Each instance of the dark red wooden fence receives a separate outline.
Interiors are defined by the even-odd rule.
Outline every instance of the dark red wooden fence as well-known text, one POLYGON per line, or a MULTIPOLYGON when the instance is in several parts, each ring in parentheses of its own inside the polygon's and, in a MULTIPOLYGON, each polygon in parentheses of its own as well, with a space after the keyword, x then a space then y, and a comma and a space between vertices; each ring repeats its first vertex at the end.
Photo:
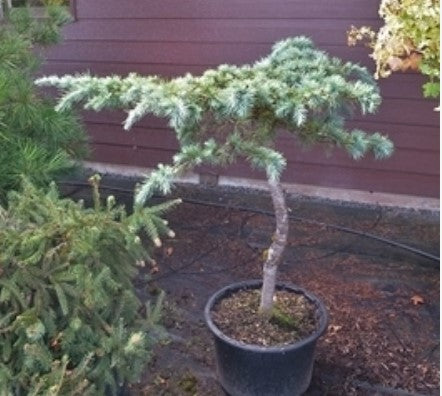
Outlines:
MULTIPOLYGON (((379 2, 371 0, 154 0, 76 0, 73 5, 76 21, 65 28, 63 43, 48 51, 48 63, 42 72, 61 74, 87 71, 101 75, 133 72, 174 76, 189 72, 196 74, 221 63, 241 64, 251 62, 267 54, 273 42, 289 36, 302 35, 310 36, 320 48, 344 59, 358 62, 373 70, 373 64, 365 47, 349 48, 346 44, 346 32, 351 24, 380 26, 377 11, 379 2)), ((383 103, 376 116, 358 117, 350 124, 369 131, 379 131, 387 134, 395 141, 396 151, 393 157, 385 161, 376 161, 370 158, 355 162, 347 158, 346 154, 336 151, 333 156, 326 156, 321 150, 305 151, 299 148, 295 142, 282 134, 279 144, 290 160, 283 181, 297 183, 434 197, 439 196, 439 113, 433 111, 436 103, 423 98, 421 92, 422 77, 408 72, 380 81, 383 103)), ((123 132, 121 126, 124 114, 114 113, 84 113, 94 152, 93 161, 149 167, 170 160, 177 146, 173 134, 162 120, 146 117, 129 133, 123 132)), ((242 163, 220 172, 225 175, 251 177, 263 177, 242 163)))

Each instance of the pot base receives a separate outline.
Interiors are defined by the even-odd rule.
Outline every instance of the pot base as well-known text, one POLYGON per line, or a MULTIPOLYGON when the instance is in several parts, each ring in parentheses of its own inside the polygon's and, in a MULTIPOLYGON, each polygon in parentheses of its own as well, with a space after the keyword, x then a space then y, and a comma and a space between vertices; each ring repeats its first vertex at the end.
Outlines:
POLYGON ((317 330, 313 334, 302 340, 293 344, 276 347, 266 347, 243 344, 224 335, 213 322, 211 318, 212 307, 219 301, 231 294, 242 289, 256 289, 261 287, 262 280, 242 282, 225 287, 213 295, 208 302, 205 309, 205 319, 214 336, 217 362, 217 372, 220 383, 226 393, 231 396, 293 396, 300 395, 306 391, 310 383, 312 374, 314 358, 314 351, 317 339, 324 333, 327 325, 327 312, 322 302, 315 296, 296 286, 281 283, 277 285, 277 290, 285 290, 302 294, 317 307, 316 318, 318 322, 317 330))

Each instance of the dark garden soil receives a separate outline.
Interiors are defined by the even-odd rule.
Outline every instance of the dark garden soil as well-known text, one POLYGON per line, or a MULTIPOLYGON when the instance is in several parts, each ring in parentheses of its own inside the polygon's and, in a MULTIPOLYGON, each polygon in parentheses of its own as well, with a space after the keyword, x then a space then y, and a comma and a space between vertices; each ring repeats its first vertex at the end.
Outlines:
MULTIPOLYGON (((324 223, 348 227, 394 240, 439 256, 439 217, 434 213, 397 210, 291 197, 289 203, 291 214, 298 218, 291 221, 289 245, 279 271, 279 279, 297 284, 320 297, 329 310, 330 320, 328 330, 318 343, 312 384, 305 395, 439 395, 439 262, 384 243, 328 227, 324 223)), ((179 187, 175 194, 188 200, 167 217, 177 237, 163 242, 163 247, 156 252, 157 265, 151 268, 150 293, 160 288, 166 291, 164 323, 170 339, 156 348, 155 355, 140 384, 132 387, 132 395, 224 395, 216 380, 212 339, 203 319, 203 308, 211 294, 232 282, 260 278, 261 257, 271 240, 274 219, 265 215, 232 208, 237 206, 271 210, 270 198, 264 193, 245 190, 193 187, 179 187), (207 201, 228 207, 203 205, 200 201, 207 201)), ((126 179, 104 179, 103 184, 126 188, 132 185, 126 179)), ((140 295, 147 296, 146 291, 140 291, 140 295)))
POLYGON ((223 299, 213 307, 211 318, 221 331, 229 337, 246 344, 265 346, 281 346, 296 342, 308 336, 314 332, 317 326, 315 318, 316 307, 302 295, 284 291, 276 291, 274 298, 274 307, 269 317, 260 314, 259 310, 260 300, 260 290, 242 290, 223 299))

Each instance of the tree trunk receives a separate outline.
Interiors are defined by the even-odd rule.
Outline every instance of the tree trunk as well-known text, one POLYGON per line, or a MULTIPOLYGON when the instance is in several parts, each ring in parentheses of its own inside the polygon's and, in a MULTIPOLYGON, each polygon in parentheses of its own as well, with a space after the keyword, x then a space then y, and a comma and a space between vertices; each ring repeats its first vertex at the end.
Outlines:
POLYGON ((268 251, 266 260, 263 267, 263 285, 261 295, 260 311, 264 314, 269 314, 273 306, 273 298, 275 290, 276 277, 278 265, 280 262, 287 243, 287 239, 289 227, 288 222, 288 213, 283 190, 279 181, 268 180, 273 204, 276 222, 276 228, 272 243, 268 251))

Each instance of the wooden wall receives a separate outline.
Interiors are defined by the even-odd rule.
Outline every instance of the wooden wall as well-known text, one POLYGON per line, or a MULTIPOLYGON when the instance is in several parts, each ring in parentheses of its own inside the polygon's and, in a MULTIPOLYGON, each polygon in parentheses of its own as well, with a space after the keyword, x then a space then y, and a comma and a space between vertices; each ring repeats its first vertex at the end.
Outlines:
MULTIPOLYGON (((49 50, 47 54, 49 61, 42 71, 47 74, 60 74, 87 71, 101 75, 113 73, 125 75, 130 72, 174 76, 189 72, 196 74, 221 63, 242 64, 252 62, 268 53, 273 42, 289 36, 302 35, 310 36, 320 48, 344 59, 358 62, 373 70, 373 64, 365 47, 349 48, 346 44, 346 31, 351 24, 379 26, 380 22, 377 16, 378 0, 226 0, 76 0, 74 6, 76 21, 65 28, 63 43, 49 50)), ((376 116, 358 117, 350 124, 369 131, 378 131, 388 134, 395 143, 396 151, 393 157, 385 161, 376 161, 370 158, 355 162, 347 158, 347 154, 336 151, 332 157, 327 157, 321 150, 305 151, 299 148, 294 141, 282 135, 278 144, 288 157, 289 163, 283 180, 287 182, 433 197, 439 196, 439 113, 432 111, 437 103, 423 99, 421 92, 422 77, 408 72, 380 81, 383 103, 376 116)), ((163 120, 145 118, 129 133, 122 131, 121 124, 124 114, 114 113, 84 113, 94 152, 93 161, 150 167, 160 162, 169 162, 178 144, 163 120)), ((220 172, 226 176, 264 177, 241 163, 220 172)))

